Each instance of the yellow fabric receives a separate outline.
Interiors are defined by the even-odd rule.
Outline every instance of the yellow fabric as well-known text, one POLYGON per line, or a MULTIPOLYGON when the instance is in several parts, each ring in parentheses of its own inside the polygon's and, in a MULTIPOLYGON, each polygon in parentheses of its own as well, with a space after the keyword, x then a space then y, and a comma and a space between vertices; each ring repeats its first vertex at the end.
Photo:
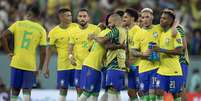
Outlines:
POLYGON ((11 61, 11 62, 10 66, 18 69, 30 71, 35 71, 36 69, 36 48, 40 45, 47 45, 46 34, 46 32, 44 28, 39 24, 28 20, 23 20, 25 21, 18 21, 16 22, 8 28, 14 35, 14 55, 11 61))
MULTIPOLYGON (((129 45, 128 46, 130 51, 131 47, 133 47, 135 43, 134 42, 133 38, 135 37, 136 33, 139 33, 141 29, 138 25, 134 25, 129 31, 128 29, 128 43, 129 45)), ((140 59, 141 58, 134 57, 130 57, 131 60, 132 58, 133 64, 135 64, 137 67, 139 65, 140 59)))
POLYGON ((92 47, 93 42, 92 40, 88 40, 88 35, 91 34, 98 34, 100 32, 100 28, 95 25, 89 24, 87 28, 85 29, 80 29, 80 27, 78 26, 73 28, 71 32, 72 34, 70 35, 70 39, 69 43, 74 44, 74 54, 76 61, 77 66, 74 68, 80 70, 82 69, 82 65, 85 58, 88 56, 90 48, 92 47))
MULTIPOLYGON (((109 65, 114 58, 117 58, 119 68, 125 68, 126 67, 125 64, 126 55, 125 50, 121 49, 116 49, 118 50, 110 50, 108 51, 106 56, 107 58, 105 62, 106 67, 108 65, 109 65)), ((119 43, 122 44, 125 42, 126 38, 126 30, 123 28, 118 28, 119 32, 119 43)))
MULTIPOLYGON (((97 42, 94 41, 93 45, 89 54, 84 61, 83 65, 84 65, 88 66, 97 70, 100 70, 103 66, 103 58, 106 52, 106 51, 102 45, 97 42)), ((97 35, 100 37, 104 37, 107 33, 111 31, 109 28, 106 28, 106 29, 100 32, 101 33, 97 35)))
POLYGON ((73 23, 69 25, 68 28, 64 29, 63 29, 58 26, 55 27, 50 31, 48 36, 49 40, 49 45, 54 45, 56 47, 57 51, 58 58, 57 63, 57 70, 67 70, 75 68, 71 65, 71 64, 68 58, 68 45, 70 37, 70 33, 71 35, 70 30, 78 25, 75 24, 73 23))
MULTIPOLYGON (((130 47, 133 48, 140 50, 142 52, 146 52, 148 49, 149 42, 155 42, 158 46, 159 42, 160 34, 162 30, 161 27, 158 26, 158 25, 154 25, 149 29, 141 29, 141 31, 135 35, 135 36, 133 40, 134 40, 134 46, 130 47)), ((141 59, 139 65, 139 73, 141 73, 149 71, 155 69, 159 67, 159 62, 152 62, 147 59, 141 59)))
MULTIPOLYGON (((177 76, 182 75, 182 70, 180 66, 179 59, 179 55, 168 55, 164 53, 160 53, 160 66, 157 73, 158 73, 162 75, 169 76, 177 76)), ((160 48, 168 50, 173 50, 178 47, 182 47, 183 46, 182 41, 182 39, 179 33, 177 35, 174 39, 174 37, 172 37, 172 30, 170 29, 166 32, 162 32, 160 40, 160 48)))

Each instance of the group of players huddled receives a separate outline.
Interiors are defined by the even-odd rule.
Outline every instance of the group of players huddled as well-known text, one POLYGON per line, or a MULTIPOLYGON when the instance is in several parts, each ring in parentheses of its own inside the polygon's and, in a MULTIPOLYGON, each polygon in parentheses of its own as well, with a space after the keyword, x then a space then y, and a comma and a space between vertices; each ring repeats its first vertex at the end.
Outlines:
POLYGON ((72 14, 70 9, 64 8, 59 9, 57 13, 60 23, 56 26, 46 35, 46 30, 39 24, 40 16, 39 18, 40 12, 37 7, 33 6, 28 11, 25 20, 17 21, 6 30, 5 30, 1 36, 4 48, 11 60, 10 67, 11 65, 11 101, 17 101, 20 90, 22 89, 24 97, 24 101, 30 101, 31 90, 36 74, 43 68, 44 75, 48 79, 50 71, 49 70, 49 63, 53 50, 56 49, 57 57, 57 86, 60 91, 58 101, 65 101, 67 94, 68 87, 73 86, 76 88, 78 101, 97 101, 101 89, 104 89, 104 93, 100 98, 101 101, 121 101, 120 92, 127 89, 130 101, 163 101, 163 96, 165 92, 173 93, 174 101, 181 101, 185 92, 185 86, 189 62, 184 30, 176 20, 175 10, 168 8, 161 11, 160 24, 155 25, 151 24, 154 18, 152 9, 148 8, 145 8, 138 12, 137 10, 130 8, 123 11, 115 11, 107 15, 104 24, 103 22, 98 25, 91 24, 89 11, 86 9, 80 9, 76 14, 77 22, 72 22, 72 14), (14 35, 14 52, 9 47, 7 39, 10 35, 14 35), (36 64, 36 50, 39 45, 40 47, 40 63, 38 67, 36 64))

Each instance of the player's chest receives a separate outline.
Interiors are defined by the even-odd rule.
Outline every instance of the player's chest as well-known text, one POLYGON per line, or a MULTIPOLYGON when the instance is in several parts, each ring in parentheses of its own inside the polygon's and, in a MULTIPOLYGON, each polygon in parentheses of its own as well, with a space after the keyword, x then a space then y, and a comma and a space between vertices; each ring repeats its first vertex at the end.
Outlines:
POLYGON ((165 48, 165 47, 168 48, 175 46, 174 45, 174 41, 172 37, 172 36, 167 33, 162 33, 162 34, 160 38, 160 43, 159 41, 160 45, 161 46, 165 48))
POLYGON ((155 31, 151 32, 143 33, 145 34, 140 36, 141 38, 141 43, 143 44, 147 44, 151 42, 159 43, 158 42, 158 41, 160 37, 160 33, 159 33, 155 31))
POLYGON ((62 32, 64 33, 57 33, 56 42, 57 43, 67 43, 68 42, 70 37, 67 32, 62 32))

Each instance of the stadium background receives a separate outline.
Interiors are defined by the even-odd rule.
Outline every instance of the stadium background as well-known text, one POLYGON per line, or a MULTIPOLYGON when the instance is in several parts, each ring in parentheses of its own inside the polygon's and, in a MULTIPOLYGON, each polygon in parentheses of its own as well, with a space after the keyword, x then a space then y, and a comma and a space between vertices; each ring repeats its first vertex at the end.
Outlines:
MULTIPOLYGON (((41 11, 41 22, 45 27, 48 31, 58 23, 58 21, 55 12, 60 8, 64 7, 71 8, 73 13, 73 18, 75 22, 76 11, 80 8, 88 8, 90 12, 91 16, 91 23, 97 24, 102 21, 104 21, 105 16, 110 12, 119 9, 124 9, 130 7, 140 10, 145 7, 151 7, 154 11, 154 24, 159 23, 160 10, 164 8, 174 8, 176 11, 177 18, 181 23, 184 26, 186 34, 191 63, 190 63, 188 79, 187 86, 189 92, 201 92, 201 72, 200 74, 201 68, 201 6, 198 5, 201 4, 201 0, 0 0, 0 33, 11 24, 15 21, 23 19, 23 15, 25 14, 27 7, 36 2, 41 11)), ((8 65, 9 63, 9 59, 5 54, 1 46, 1 41, 0 43, 0 85, 6 85, 4 86, 0 86, 0 93, 5 91, 9 89, 9 77, 10 69, 8 65)), ((39 80, 39 85, 35 86, 38 88, 47 89, 54 89, 56 84, 56 54, 51 59, 50 69, 51 73, 50 79, 46 80, 41 76, 39 80)), ((197 101, 201 101, 201 98, 200 100, 197 101)))

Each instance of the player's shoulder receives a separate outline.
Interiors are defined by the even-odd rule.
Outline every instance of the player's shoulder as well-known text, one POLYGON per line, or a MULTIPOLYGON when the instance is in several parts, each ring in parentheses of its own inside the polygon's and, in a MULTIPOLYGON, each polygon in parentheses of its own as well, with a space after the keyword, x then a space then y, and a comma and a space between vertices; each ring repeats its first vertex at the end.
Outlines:
POLYGON ((131 29, 132 30, 136 30, 134 31, 139 30, 142 29, 138 26, 140 25, 134 25, 131 29))
POLYGON ((57 25, 53 27, 49 32, 49 33, 53 33, 59 30, 61 28, 57 25))
POLYGON ((80 26, 76 23, 70 23, 69 27, 70 29, 75 27, 79 27, 80 26))
POLYGON ((99 29, 99 27, 97 25, 89 23, 88 27, 92 29, 99 29))

